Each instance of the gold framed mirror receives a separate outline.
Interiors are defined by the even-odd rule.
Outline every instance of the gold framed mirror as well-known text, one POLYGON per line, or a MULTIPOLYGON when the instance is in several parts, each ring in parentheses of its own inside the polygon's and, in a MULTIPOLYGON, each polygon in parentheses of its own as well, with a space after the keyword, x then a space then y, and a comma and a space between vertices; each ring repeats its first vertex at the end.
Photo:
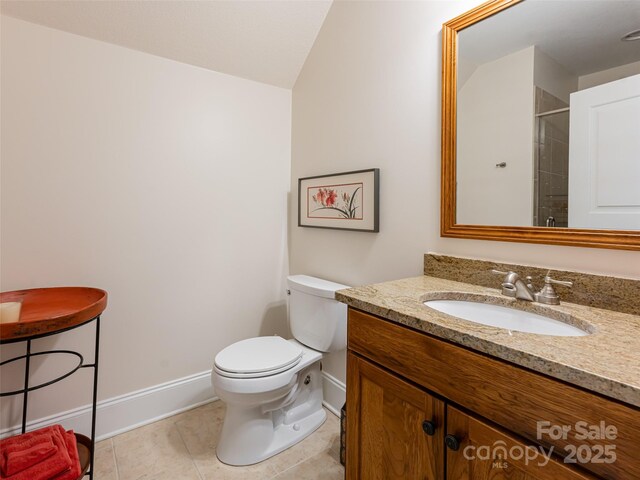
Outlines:
MULTIPOLYGON (((602 75, 605 70, 609 73, 632 69, 627 79, 621 81, 640 83, 640 57, 623 56, 630 51, 640 51, 640 41, 630 47, 619 42, 615 44, 616 54, 608 54, 607 58, 620 56, 622 64, 614 67, 607 65, 589 65, 576 63, 582 56, 563 45, 564 50, 547 55, 549 44, 527 44, 527 55, 549 65, 561 64, 556 59, 567 55, 576 60, 565 71, 575 72, 575 86, 566 96, 563 104, 562 94, 551 95, 546 91, 554 88, 540 88, 533 82, 528 86, 526 104, 530 110, 526 122, 506 118, 507 127, 493 127, 499 131, 505 130, 504 138, 486 134, 480 135, 481 127, 496 116, 484 113, 482 124, 464 122, 458 109, 462 98, 458 78, 466 82, 463 87, 468 89, 469 67, 461 62, 460 51, 461 31, 476 47, 480 34, 470 36, 467 32, 481 30, 469 28, 482 22, 485 32, 492 28, 498 18, 512 19, 527 18, 528 24, 538 15, 524 10, 525 3, 529 9, 560 2, 538 2, 531 0, 491 0, 443 24, 442 111, 441 232, 441 236, 448 237, 617 249, 640 250, 640 162, 637 150, 624 150, 615 160, 599 158, 600 164, 590 167, 568 162, 570 158, 591 158, 583 153, 578 157, 578 150, 571 141, 577 142, 581 137, 573 133, 579 122, 573 118, 578 118, 578 83, 583 84, 581 92, 596 91, 587 81, 602 75), (518 136, 508 132, 508 125, 523 125, 532 132, 531 144, 525 145, 526 164, 523 170, 530 172, 525 180, 526 188, 517 186, 513 176, 520 158, 515 158, 515 148, 509 148, 505 158, 495 147, 481 162, 479 148, 472 140, 481 143, 484 138, 491 137, 495 145, 518 136), (550 131, 559 131, 555 120, 549 124, 547 115, 566 112, 566 137, 562 144, 555 138, 556 151, 566 150, 567 159, 563 165, 564 173, 547 172, 538 166, 547 158, 538 152, 544 147, 540 140, 545 126, 539 122, 544 116, 548 137, 550 131), (581 189, 573 184, 589 169, 599 172, 608 183, 601 189, 599 200, 604 206, 598 210, 590 198, 583 201, 587 207, 578 207, 580 199, 576 200, 581 189), (521 192, 525 220, 502 221, 507 215, 516 195, 505 190, 514 187, 521 192), (540 193, 543 185, 547 184, 547 173, 553 182, 566 184, 558 186, 548 195, 540 193), (545 94, 553 100, 548 112, 540 113, 537 109, 545 94), (578 218, 579 209, 590 210, 583 217, 596 219, 592 229, 590 221, 578 218), (493 202, 482 203, 484 192, 493 192, 493 202), (473 167, 483 171, 469 173, 469 161, 476 162, 473 167), (559 226, 551 226, 557 217, 564 223, 559 226), (458 137, 459 132, 466 135, 464 145, 458 137), (458 158, 456 153, 465 150, 467 156, 458 158), (464 190, 470 181, 474 184, 473 190, 464 190), (478 190, 477 183, 486 185, 484 190, 478 190), (484 213, 494 214, 488 222, 484 213), (629 185, 628 192, 623 191, 622 184, 629 185), (548 213, 557 206, 554 216, 548 213), (604 227, 599 224, 602 220, 606 222, 604 227), (623 207, 614 209, 619 203, 623 207), (615 220, 607 220, 607 215, 615 220)), ((500 35, 484 34, 486 39, 491 37, 490 45, 500 51, 492 57, 485 52, 474 57, 472 64, 479 71, 477 58, 492 62, 498 54, 503 58, 513 53, 501 46, 505 44, 523 47, 517 40, 507 37, 509 41, 500 43, 500 35)), ((640 99, 621 114, 628 120, 617 130, 630 132, 637 128, 640 117, 640 99)), ((526 29, 510 23, 508 35, 526 29)), ((583 14, 572 6, 574 18, 596 16, 583 14)), ((562 25, 554 25, 566 38, 568 34, 562 25)), ((488 83, 484 85, 495 85, 488 90, 505 90, 500 85, 488 83)), ((525 32, 527 41, 531 41, 532 32, 525 32)), ((623 1, 618 4, 629 4, 631 8, 637 8, 632 3, 623 1)), ((515 84, 510 75, 506 85, 515 84)), ((511 106, 514 102, 504 100, 500 102, 511 106)), ((602 6, 610 11, 612 2, 602 6)), ((640 142, 634 140, 631 148, 635 148, 640 142)), ((558 19, 555 11, 549 18, 558 19)), ((551 34, 546 30, 545 41, 551 34)), ((594 183, 593 177, 584 182, 594 183)), ((612 116, 621 116, 615 110, 612 116)), ((626 17, 623 11, 618 18, 626 17)), ((609 150, 619 152, 617 147, 609 150)), ((555 24, 559 22, 541 22, 555 24)))

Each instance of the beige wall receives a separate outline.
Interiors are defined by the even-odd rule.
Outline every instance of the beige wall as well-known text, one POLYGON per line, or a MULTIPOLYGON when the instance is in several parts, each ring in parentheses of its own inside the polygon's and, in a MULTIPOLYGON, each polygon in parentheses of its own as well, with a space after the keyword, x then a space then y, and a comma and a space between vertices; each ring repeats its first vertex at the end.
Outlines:
MULTIPOLYGON (((290 173, 291 91, 221 74, 9 18, 2 17, 2 186, 1 192, 2 290, 59 285, 90 285, 107 289, 111 298, 103 318, 99 398, 104 399, 211 369, 214 354, 229 343, 258 334, 287 333, 284 277, 287 272, 286 215, 290 173)), ((33 394, 30 419, 89 403, 88 370, 57 385, 33 394)), ((36 348, 68 346, 92 353, 92 331, 77 331, 55 339, 37 341, 36 348)), ((16 420, 16 408, 4 398, 2 428, 16 420)), ((64 368, 61 361, 48 362, 47 368, 37 366, 34 380, 47 376, 48 370, 64 368)), ((20 380, 20 375, 3 371, 3 387, 20 380)), ((2 347, 3 359, 17 351, 17 346, 2 347)))
POLYGON ((533 158, 532 135, 534 128, 534 47, 528 47, 477 67, 459 91, 457 97, 458 106, 457 125, 457 222, 463 224, 510 225, 531 226, 533 211, 533 158), (497 168, 496 164, 506 162, 506 168, 497 168))
POLYGON ((638 61, 601 71, 579 77, 579 90, 589 88, 631 76, 640 74, 640 61, 638 61))
MULTIPOLYGON (((296 192, 298 177, 374 167, 381 168, 381 228, 378 234, 302 228, 296 226, 297 204, 293 193, 290 203, 290 272, 311 274, 352 285, 383 281, 421 274, 423 253, 430 251, 479 258, 517 262, 640 278, 640 254, 635 252, 439 238, 440 166, 441 23, 480 3, 476 1, 440 2, 334 2, 293 91, 292 170, 291 191, 296 192)), ((339 371, 341 358, 331 368, 339 371)))
POLYGON ((574 74, 570 72, 563 66, 543 52, 540 48, 534 47, 535 52, 534 57, 534 85, 542 89, 569 104, 570 94, 578 90, 578 77, 574 74))
MULTIPOLYGON (((569 103, 569 94, 577 89, 577 78, 538 48, 532 46, 475 67, 458 91, 457 100, 457 223, 465 224, 532 226, 534 218, 534 150, 533 139, 535 128, 535 86, 539 87, 569 103), (496 168, 496 163, 506 162, 506 168, 496 168)), ((459 66, 467 62, 463 58, 459 66)))

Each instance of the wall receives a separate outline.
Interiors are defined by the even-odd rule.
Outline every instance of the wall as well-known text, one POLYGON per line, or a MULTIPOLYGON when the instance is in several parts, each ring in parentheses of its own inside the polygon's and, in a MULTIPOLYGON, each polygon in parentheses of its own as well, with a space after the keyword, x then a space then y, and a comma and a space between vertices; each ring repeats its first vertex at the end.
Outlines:
POLYGON ((534 54, 534 77, 533 82, 535 86, 539 87, 568 104, 571 93, 577 90, 578 84, 578 77, 568 71, 560 64, 537 47, 535 47, 534 54))
MULTIPOLYGON (((218 350, 235 341, 260 334, 287 333, 284 275, 288 272, 286 228, 290 167, 291 92, 20 21, 2 17, 2 206, 2 290, 59 285, 92 285, 109 291, 109 305, 102 322, 99 397, 104 400, 185 377, 201 372, 192 401, 213 396, 207 373, 218 350)), ((30 420, 89 403, 89 369, 32 395, 30 420)), ((91 360, 93 328, 84 328, 56 338, 37 341, 35 347, 79 347, 91 360)), ((18 405, 3 398, 3 429, 17 421, 18 405)), ((35 381, 65 367, 62 360, 36 366, 35 381)), ((21 380, 17 372, 3 373, 3 387, 21 380)), ((2 346, 3 359, 17 352, 18 346, 2 346)), ((152 394, 144 391, 135 396, 141 402, 152 394)), ((170 398, 166 389, 152 398, 170 398)), ((129 424, 140 420, 127 417, 129 424)))
MULTIPOLYGON (((440 178, 441 24, 476 5, 479 1, 439 2, 352 2, 336 1, 333 5, 293 90, 292 171, 291 191, 296 192, 298 177, 373 167, 381 168, 381 231, 377 234, 302 228, 296 226, 297 200, 294 193, 290 201, 290 264, 292 273, 308 273, 354 286, 422 274, 423 253, 429 251, 499 261, 523 263, 640 279, 640 265, 637 252, 443 238, 439 236, 440 178)), ((341 368, 341 358, 331 368, 341 368)))
POLYGON ((579 84, 579 90, 581 90, 606 83, 624 78, 630 76, 640 74, 640 61, 627 64, 601 71, 592 73, 587 75, 580 76, 578 80, 579 84))
MULTIPOLYGON (((471 65, 472 73, 467 75, 463 85, 458 87, 457 160, 458 181, 457 215, 460 224, 509 225, 529 226, 537 224, 534 203, 536 185, 531 176, 535 174, 535 151, 531 139, 536 133, 534 92, 536 86, 568 102, 570 93, 577 89, 577 78, 536 47, 529 47, 478 66, 471 65), (496 163, 506 162, 506 168, 495 168, 496 163)), ((467 64, 467 60, 461 59, 459 66, 467 64)))
POLYGON ((534 47, 529 47, 477 67, 458 93, 457 136, 457 220, 461 224, 514 225, 528 226, 532 224, 533 200, 533 150, 531 141, 534 123, 534 47), (497 168, 496 164, 506 162, 506 168, 497 168))
MULTIPOLYGON (((568 103, 570 93, 577 89, 578 79, 537 47, 529 47, 479 66, 471 66, 473 72, 465 75, 464 84, 458 87, 458 106, 457 179, 458 183, 457 214, 458 224, 513 225, 529 226, 538 224, 535 203, 536 180, 532 181, 532 175, 536 176, 535 159, 535 145, 530 140, 536 133, 534 91, 537 86, 568 103), (496 163, 506 162, 506 168, 495 168, 496 163)), ((466 59, 462 59, 459 66, 469 63, 466 59)), ((566 194, 566 178, 563 186, 566 194)))

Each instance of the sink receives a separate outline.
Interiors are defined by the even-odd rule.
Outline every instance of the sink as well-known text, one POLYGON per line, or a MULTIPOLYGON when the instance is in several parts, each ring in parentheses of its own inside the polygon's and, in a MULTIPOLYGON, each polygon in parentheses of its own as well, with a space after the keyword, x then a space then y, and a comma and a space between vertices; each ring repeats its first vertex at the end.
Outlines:
POLYGON ((494 327, 521 332, 555 336, 584 336, 590 334, 577 327, 558 320, 534 313, 498 305, 462 300, 426 300, 423 305, 449 315, 472 322, 494 327))

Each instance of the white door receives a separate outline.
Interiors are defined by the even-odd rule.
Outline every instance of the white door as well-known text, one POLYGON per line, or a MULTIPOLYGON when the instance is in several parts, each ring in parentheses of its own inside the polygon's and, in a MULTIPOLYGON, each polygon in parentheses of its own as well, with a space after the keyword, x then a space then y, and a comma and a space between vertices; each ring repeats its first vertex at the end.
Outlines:
POLYGON ((586 228, 640 230, 640 74, 573 93, 570 97, 570 132, 568 222, 569 228, 586 228))

